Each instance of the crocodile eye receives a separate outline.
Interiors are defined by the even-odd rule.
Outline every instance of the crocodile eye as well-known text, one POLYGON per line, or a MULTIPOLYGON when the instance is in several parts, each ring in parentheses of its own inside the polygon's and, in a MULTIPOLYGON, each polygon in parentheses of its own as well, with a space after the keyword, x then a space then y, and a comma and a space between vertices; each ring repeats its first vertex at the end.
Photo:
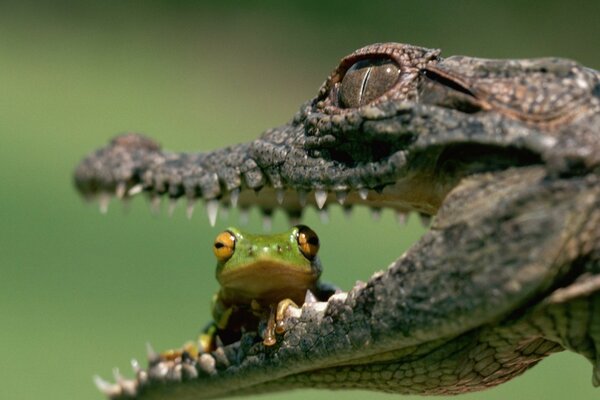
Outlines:
POLYGON ((296 237, 298 245, 300 250, 305 257, 310 260, 314 259, 319 249, 319 239, 315 232, 308 227, 304 225, 296 225, 297 231, 296 237))
POLYGON ((357 62, 350 67, 346 72, 341 82, 339 90, 338 98, 340 106, 347 108, 356 108, 367 104, 381 96, 391 88, 398 80, 400 73, 400 68, 395 62, 389 59, 366 59, 357 62))
POLYGON ((216 257, 219 262, 224 262, 228 260, 233 254, 235 250, 235 243, 236 239, 233 233, 229 231, 224 231, 216 237, 213 247, 213 251, 216 257))

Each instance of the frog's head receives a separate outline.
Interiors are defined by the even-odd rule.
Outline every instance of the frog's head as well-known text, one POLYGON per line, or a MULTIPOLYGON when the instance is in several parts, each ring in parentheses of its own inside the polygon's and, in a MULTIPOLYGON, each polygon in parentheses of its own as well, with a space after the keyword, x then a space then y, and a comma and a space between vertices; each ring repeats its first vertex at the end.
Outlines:
POLYGON ((235 228, 229 228, 217 235, 213 246, 213 250, 217 260, 216 276, 222 288, 231 291, 253 298, 261 297, 274 291, 284 292, 292 290, 304 293, 314 285, 321 273, 321 265, 317 256, 319 248, 319 239, 315 232, 305 225, 298 225, 285 232, 267 235, 246 233, 235 228))

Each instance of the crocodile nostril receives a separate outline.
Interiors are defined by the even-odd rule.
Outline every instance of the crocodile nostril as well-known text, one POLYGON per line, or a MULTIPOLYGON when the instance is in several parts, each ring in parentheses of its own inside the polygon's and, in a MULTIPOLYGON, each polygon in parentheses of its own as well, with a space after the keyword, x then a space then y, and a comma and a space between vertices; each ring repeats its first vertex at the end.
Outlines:
POLYGON ((343 108, 356 108, 368 104, 382 95, 395 85, 400 74, 400 68, 395 62, 389 59, 367 59, 356 62, 346 72, 340 84, 338 101, 343 108))

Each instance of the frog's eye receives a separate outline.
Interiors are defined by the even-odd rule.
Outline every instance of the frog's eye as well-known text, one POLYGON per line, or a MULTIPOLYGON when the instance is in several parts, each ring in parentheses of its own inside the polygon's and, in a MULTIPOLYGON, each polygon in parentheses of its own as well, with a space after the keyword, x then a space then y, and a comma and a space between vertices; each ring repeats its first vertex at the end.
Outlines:
POLYGON ((235 248, 235 244, 236 240, 234 234, 229 231, 224 231, 216 237, 213 247, 213 251, 216 257, 219 262, 224 262, 228 260, 234 254, 235 248))
POLYGON ((353 64, 346 72, 339 86, 338 99, 340 106, 346 108, 356 108, 368 104, 382 95, 394 86, 398 80, 401 72, 399 66, 390 59, 384 58, 382 59, 367 59, 361 60, 353 64))
POLYGON ((316 256, 319 249, 319 239, 315 232, 308 227, 304 225, 296 225, 297 231, 297 241, 299 248, 302 253, 307 259, 312 260, 316 256))

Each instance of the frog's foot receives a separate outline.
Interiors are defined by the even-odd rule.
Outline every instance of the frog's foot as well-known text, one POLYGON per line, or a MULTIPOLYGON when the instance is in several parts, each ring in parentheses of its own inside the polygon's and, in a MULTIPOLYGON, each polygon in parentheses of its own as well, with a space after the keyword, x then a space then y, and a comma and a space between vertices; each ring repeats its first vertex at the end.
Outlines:
MULTIPOLYGON (((288 309, 291 307, 296 308, 294 309, 299 310, 298 305, 290 299, 284 299, 279 302, 277 306, 275 318, 275 333, 281 334, 285 332, 284 319, 288 313, 288 309)), ((307 291, 307 297, 309 292, 314 297, 310 291, 307 291)))
POLYGON ((200 335, 197 342, 191 341, 186 342, 180 349, 171 349, 160 353, 151 358, 149 349, 149 359, 151 362, 153 357, 157 361, 174 361, 188 358, 191 359, 196 360, 200 354, 210 352, 213 348, 216 329, 206 331, 200 335))

